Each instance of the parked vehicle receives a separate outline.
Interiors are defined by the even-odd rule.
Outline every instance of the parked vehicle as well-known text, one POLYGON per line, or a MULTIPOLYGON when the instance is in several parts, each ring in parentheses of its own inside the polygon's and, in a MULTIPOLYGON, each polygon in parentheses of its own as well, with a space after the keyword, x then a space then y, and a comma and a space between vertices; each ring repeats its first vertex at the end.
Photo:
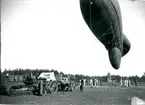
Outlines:
POLYGON ((76 87, 76 83, 75 78, 68 75, 64 75, 62 76, 61 74, 61 78, 58 82, 58 87, 59 91, 75 91, 76 87))
POLYGON ((47 93, 56 93, 58 90, 58 84, 56 78, 54 74, 54 72, 44 72, 40 74, 38 78, 39 79, 43 79, 43 85, 45 91, 46 89, 47 93))
POLYGON ((2 76, 1 79, 2 79, 1 82, 0 91, 1 89, 1 94, 11 95, 15 95, 18 94, 16 95, 21 94, 32 94, 33 86, 34 85, 26 85, 23 80, 23 76, 17 75, 5 75, 7 76, 2 76))

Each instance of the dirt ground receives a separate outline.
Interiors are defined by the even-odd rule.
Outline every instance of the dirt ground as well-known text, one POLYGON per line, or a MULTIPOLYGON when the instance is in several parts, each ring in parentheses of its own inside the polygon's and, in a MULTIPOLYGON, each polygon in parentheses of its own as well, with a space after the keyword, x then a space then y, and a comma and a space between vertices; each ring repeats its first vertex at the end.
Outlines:
POLYGON ((139 87, 135 88, 135 87, 130 88, 126 88, 114 87, 101 86, 96 88, 85 87, 83 92, 78 91, 72 92, 58 92, 54 94, 49 94, 42 96, 28 95, 10 96, 1 96, 0 99, 0 104, 21 104, 26 105, 30 104, 39 105, 130 105, 131 101, 131 98, 135 96, 143 99, 144 101, 145 99, 145 87, 139 87))

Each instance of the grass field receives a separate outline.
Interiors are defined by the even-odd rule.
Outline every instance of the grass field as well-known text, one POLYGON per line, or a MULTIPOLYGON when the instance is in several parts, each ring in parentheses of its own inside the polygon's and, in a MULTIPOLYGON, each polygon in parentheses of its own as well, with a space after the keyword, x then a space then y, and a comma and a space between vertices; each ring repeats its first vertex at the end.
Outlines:
POLYGON ((84 92, 77 91, 75 92, 58 92, 54 94, 49 94, 42 96, 29 95, 11 96, 1 96, 0 103, 3 104, 27 104, 44 105, 130 105, 131 101, 131 98, 135 96, 143 99, 144 101, 145 99, 145 87, 143 86, 142 86, 135 88, 136 87, 126 88, 114 87, 100 86, 99 88, 99 86, 95 88, 86 87, 84 88, 84 92))

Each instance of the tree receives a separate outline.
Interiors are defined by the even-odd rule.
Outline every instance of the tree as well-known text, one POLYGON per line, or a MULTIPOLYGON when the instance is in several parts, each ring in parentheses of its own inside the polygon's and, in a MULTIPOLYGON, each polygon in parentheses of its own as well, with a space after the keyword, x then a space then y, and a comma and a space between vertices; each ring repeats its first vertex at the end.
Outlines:
POLYGON ((143 74, 144 78, 145 76, 145 71, 143 74))

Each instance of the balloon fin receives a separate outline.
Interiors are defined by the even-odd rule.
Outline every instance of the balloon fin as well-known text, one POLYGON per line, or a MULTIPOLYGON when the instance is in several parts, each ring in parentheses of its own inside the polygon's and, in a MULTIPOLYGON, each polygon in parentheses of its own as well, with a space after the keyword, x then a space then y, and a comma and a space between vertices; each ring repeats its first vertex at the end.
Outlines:
POLYGON ((124 34, 123 37, 123 56, 127 54, 129 52, 131 45, 128 39, 124 34))
POLYGON ((109 57, 111 65, 116 69, 119 69, 120 67, 121 59, 122 55, 120 50, 116 47, 112 48, 109 50, 109 57))

